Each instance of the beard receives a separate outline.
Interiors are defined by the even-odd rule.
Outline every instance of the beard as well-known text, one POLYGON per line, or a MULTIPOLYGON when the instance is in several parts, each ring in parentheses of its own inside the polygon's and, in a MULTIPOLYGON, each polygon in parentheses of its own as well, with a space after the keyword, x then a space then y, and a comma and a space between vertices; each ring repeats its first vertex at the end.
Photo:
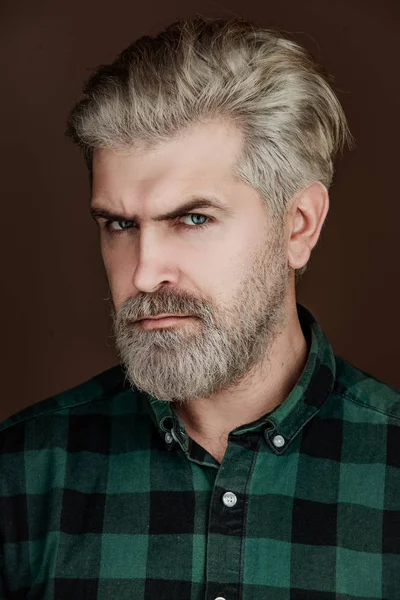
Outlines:
POLYGON ((267 370, 272 344, 287 322, 285 302, 289 281, 290 268, 287 262, 282 225, 276 227, 272 237, 268 229, 268 243, 264 243, 242 279, 238 282, 237 293, 229 306, 214 307, 204 298, 200 299, 167 289, 147 295, 141 294, 126 300, 117 311, 111 308, 116 347, 126 371, 126 376, 132 386, 160 400, 185 404, 198 398, 208 398, 222 391, 233 390, 258 370, 267 370), (198 318, 184 319, 175 325, 163 328, 145 329, 135 321, 146 316, 155 316, 163 313, 192 315, 198 318))

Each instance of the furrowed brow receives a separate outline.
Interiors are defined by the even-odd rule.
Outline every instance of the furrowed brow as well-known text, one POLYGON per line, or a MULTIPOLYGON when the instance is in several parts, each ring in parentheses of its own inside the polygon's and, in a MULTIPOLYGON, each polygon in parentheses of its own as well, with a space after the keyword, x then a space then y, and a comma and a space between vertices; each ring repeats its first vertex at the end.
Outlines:
MULTIPOLYGON (((173 220, 197 209, 211 208, 217 210, 230 216, 233 216, 234 212, 232 208, 221 202, 205 198, 197 198, 187 202, 168 212, 164 213, 152 218, 152 221, 159 222, 173 220)), ((140 223, 141 220, 139 216, 130 214, 116 213, 94 203, 91 207, 91 214, 95 220, 102 218, 114 221, 130 221, 140 223)))

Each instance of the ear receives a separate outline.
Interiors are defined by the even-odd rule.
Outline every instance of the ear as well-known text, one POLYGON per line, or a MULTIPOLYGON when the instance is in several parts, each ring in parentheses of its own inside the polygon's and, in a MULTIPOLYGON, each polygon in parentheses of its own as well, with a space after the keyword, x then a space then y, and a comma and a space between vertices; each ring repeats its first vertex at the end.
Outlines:
POLYGON ((329 196, 326 187, 320 182, 315 182, 300 192, 295 199, 288 216, 289 235, 288 244, 288 258, 289 264, 294 270, 299 269, 307 263, 310 257, 311 253, 319 238, 321 230, 329 209, 329 196))

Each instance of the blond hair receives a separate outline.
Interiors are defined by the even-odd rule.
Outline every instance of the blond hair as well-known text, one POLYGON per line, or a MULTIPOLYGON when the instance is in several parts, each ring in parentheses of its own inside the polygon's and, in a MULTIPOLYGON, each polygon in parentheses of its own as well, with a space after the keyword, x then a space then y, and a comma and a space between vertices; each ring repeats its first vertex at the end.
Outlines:
POLYGON ((332 181, 334 157, 351 139, 343 109, 320 68, 301 46, 274 31, 258 27, 243 19, 216 19, 192 18, 175 22, 155 37, 143 36, 123 51, 111 65, 100 66, 90 78, 84 89, 85 96, 69 114, 67 133, 83 150, 90 170, 94 148, 121 148, 140 143, 150 147, 176 135, 192 124, 211 119, 229 120, 243 133, 243 150, 234 174, 257 189, 273 217, 283 218, 294 194, 314 181, 321 181, 328 189, 332 181))

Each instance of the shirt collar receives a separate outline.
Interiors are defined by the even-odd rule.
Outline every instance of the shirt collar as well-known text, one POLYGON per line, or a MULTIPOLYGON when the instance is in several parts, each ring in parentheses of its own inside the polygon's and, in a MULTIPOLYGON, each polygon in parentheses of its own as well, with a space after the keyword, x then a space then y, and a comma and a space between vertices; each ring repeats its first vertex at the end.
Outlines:
MULTIPOLYGON (((335 358, 331 345, 317 322, 309 311, 301 305, 297 303, 297 310, 301 326, 309 347, 308 356, 304 369, 295 386, 282 404, 256 421, 241 426, 232 431, 232 435, 239 435, 249 432, 262 432, 266 442, 276 454, 283 454, 291 441, 304 426, 321 408, 329 396, 335 382, 335 358)), ((156 398, 148 394, 143 394, 145 398, 145 404, 151 418, 160 434, 168 444, 173 440, 180 443, 183 449, 187 451, 189 442, 184 426, 171 403, 156 398)))

